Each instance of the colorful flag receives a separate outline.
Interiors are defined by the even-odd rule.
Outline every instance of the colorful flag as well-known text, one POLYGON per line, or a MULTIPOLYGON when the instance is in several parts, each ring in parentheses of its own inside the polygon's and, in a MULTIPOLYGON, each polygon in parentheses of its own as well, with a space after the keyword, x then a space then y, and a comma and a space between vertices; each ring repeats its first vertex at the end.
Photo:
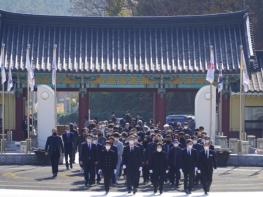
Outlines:
POLYGON ((213 83, 214 79, 215 66, 214 59, 214 55, 213 46, 210 46, 210 63, 208 64, 208 68, 207 72, 206 79, 209 83, 213 83))
POLYGON ((13 81, 12 76, 11 67, 9 67, 8 78, 8 82, 7 86, 8 84, 7 89, 8 92, 11 91, 12 87, 13 89, 13 81))
POLYGON ((55 43, 53 50, 53 54, 52 69, 52 84, 54 88, 56 85, 56 73, 57 69, 56 60, 56 50, 57 46, 55 43))
POLYGON ((35 90, 34 89, 34 84, 35 86, 34 79, 34 71, 32 67, 32 64, 31 64, 29 55, 30 51, 30 45, 28 45, 26 56, 26 66, 28 73, 28 84, 31 91, 35 90))
POLYGON ((6 45, 2 44, 1 53, 0 61, 1 71, 1 76, 2 86, 6 81, 6 73, 4 64, 4 60, 5 46, 6 45))
POLYGON ((221 69, 218 77, 218 82, 217 86, 218 92, 219 94, 223 89, 223 76, 222 71, 221 69))
POLYGON ((250 82, 248 74, 247 69, 246 63, 244 55, 243 47, 241 45, 240 50, 240 74, 242 74, 242 83, 244 91, 244 92, 248 92, 249 88, 249 84, 250 82))

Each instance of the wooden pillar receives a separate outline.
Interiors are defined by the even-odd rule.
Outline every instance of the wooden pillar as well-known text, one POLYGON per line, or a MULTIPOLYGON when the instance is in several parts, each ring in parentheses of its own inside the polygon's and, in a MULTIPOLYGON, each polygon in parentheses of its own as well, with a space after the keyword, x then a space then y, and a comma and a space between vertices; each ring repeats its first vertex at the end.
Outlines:
POLYGON ((19 141, 24 139, 24 132, 23 128, 24 114, 25 114, 24 111, 23 94, 18 92, 17 94, 16 92, 15 104, 15 108, 16 112, 15 113, 16 127, 15 131, 14 138, 16 141, 19 141))
POLYGON ((229 138, 230 130, 230 96, 227 94, 226 94, 222 96, 222 126, 221 126, 223 134, 225 135, 223 136, 228 136, 229 138))
POLYGON ((166 113, 165 111, 166 107, 165 96, 165 92, 160 90, 159 90, 155 92, 154 91, 153 98, 153 109, 154 119, 154 123, 157 124, 159 123, 161 128, 165 123, 165 119, 166 113))
POLYGON ((84 127, 85 121, 89 119, 89 93, 90 92, 86 91, 81 90, 79 94, 79 132, 81 132, 81 131, 84 127))

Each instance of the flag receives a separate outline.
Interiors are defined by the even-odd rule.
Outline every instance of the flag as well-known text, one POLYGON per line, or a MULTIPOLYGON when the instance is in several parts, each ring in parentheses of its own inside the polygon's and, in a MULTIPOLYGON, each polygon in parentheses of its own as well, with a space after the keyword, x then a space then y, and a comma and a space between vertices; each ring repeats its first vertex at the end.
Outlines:
POLYGON ((53 50, 53 54, 52 69, 52 84, 54 88, 56 85, 56 73, 57 69, 56 60, 56 50, 57 46, 55 43, 53 50))
POLYGON ((247 70, 247 68, 244 55, 243 47, 241 45, 240 50, 240 75, 242 74, 242 83, 244 91, 245 92, 247 92, 249 89, 249 84, 250 82, 247 70))
POLYGON ((223 89, 223 76, 222 71, 221 69, 218 77, 218 82, 217 86, 218 92, 219 94, 223 89))
POLYGON ((1 78, 2 86, 6 81, 6 73, 4 63, 4 58, 5 46, 6 45, 2 44, 1 54, 0 59, 1 73, 1 78))
POLYGON ((11 89, 13 88, 13 81, 12 76, 11 67, 9 67, 8 78, 7 90, 8 92, 12 90, 11 89))
POLYGON ((213 83, 214 79, 215 66, 214 59, 214 55, 213 46, 210 46, 210 63, 208 64, 208 68, 207 72, 206 79, 209 83, 213 83))
POLYGON ((32 67, 32 64, 31 64, 29 55, 30 51, 30 45, 28 45, 26 56, 26 65, 28 77, 28 84, 31 91, 35 90, 34 89, 34 71, 32 67))

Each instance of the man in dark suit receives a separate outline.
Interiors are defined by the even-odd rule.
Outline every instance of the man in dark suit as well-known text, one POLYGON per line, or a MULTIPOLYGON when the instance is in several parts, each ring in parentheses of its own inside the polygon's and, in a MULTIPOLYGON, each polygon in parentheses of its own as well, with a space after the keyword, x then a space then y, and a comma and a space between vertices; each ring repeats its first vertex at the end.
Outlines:
MULTIPOLYGON (((203 149, 203 145, 201 143, 198 143, 198 141, 197 137, 195 136, 192 137, 193 144, 193 148, 197 150, 197 156, 199 159, 199 155, 200 153, 203 149)), ((198 169, 195 174, 194 183, 196 185, 198 185, 200 182, 201 178, 200 169, 198 169)), ((200 139, 199 141, 200 142, 200 139)))
POLYGON ((213 170, 217 168, 215 156, 215 151, 210 149, 210 142, 206 142, 204 145, 204 149, 200 152, 199 159, 199 167, 201 171, 201 180, 205 194, 206 196, 210 190, 211 184, 212 184, 213 170))
POLYGON ((69 127, 67 126, 65 131, 63 135, 62 136, 63 141, 65 150, 65 156, 66 168, 69 169, 69 165, 70 163, 70 167, 72 170, 73 166, 72 164, 73 162, 74 143, 74 138, 73 134, 69 131, 69 127), (69 158, 69 163, 68 161, 68 156, 69 158))
POLYGON ((94 184, 95 182, 95 165, 97 157, 96 154, 97 154, 96 145, 92 143, 92 137, 91 135, 87 135, 86 140, 86 142, 83 142, 81 146, 80 163, 83 167, 84 171, 85 182, 85 186, 94 184))
POLYGON ((163 193, 163 186, 166 172, 167 172, 168 163, 166 154, 163 150, 162 152, 162 144, 157 144, 157 148, 155 152, 154 152, 150 161, 150 173, 153 174, 153 181, 154 189, 154 193, 156 193, 159 186, 160 195, 161 194, 163 193))
POLYGON ((48 137, 46 142, 45 149, 46 152, 49 156, 51 161, 53 177, 56 177, 58 172, 58 168, 60 155, 61 151, 63 154, 64 150, 61 138, 57 135, 57 130, 55 129, 52 130, 52 135, 48 137))
POLYGON ((104 178, 104 185, 106 193, 107 194, 108 194, 112 177, 113 174, 116 173, 116 169, 117 159, 116 155, 112 149, 111 148, 111 142, 106 140, 105 149, 103 149, 99 158, 100 158, 98 165, 99 165, 99 173, 101 173, 102 171, 104 178))
POLYGON ((168 159, 169 167, 169 178, 172 185, 174 185, 174 178, 175 180, 175 186, 177 187, 179 186, 179 182, 181 177, 180 170, 182 167, 182 150, 179 145, 179 141, 177 140, 176 139, 173 143, 173 147, 170 152, 169 155, 168 159))
POLYGON ((70 126, 70 131, 73 135, 73 148, 72 159, 74 164, 75 162, 75 157, 78 147, 78 143, 79 135, 77 130, 75 128, 74 130, 74 126, 73 123, 70 123, 69 128, 70 126))
POLYGON ((142 169, 142 152, 140 148, 136 146, 135 145, 135 141, 134 136, 131 136, 128 141, 129 141, 129 146, 128 146, 124 148, 123 157, 123 169, 126 169, 126 173, 128 193, 130 193, 133 188, 134 195, 137 191, 137 190, 139 183, 140 172, 142 169))
POLYGON ((194 148, 193 150, 193 143, 191 139, 188 139, 186 149, 183 150, 183 157, 182 162, 183 160, 183 165, 184 181, 184 189, 186 194, 191 194, 191 193, 193 186, 193 182, 194 178, 195 170, 197 166, 197 152, 194 148))

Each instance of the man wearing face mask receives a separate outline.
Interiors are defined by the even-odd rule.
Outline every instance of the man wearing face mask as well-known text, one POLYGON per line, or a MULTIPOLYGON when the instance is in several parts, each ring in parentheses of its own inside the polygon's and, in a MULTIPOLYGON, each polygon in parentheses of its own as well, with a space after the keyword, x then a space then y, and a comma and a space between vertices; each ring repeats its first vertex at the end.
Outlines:
MULTIPOLYGON (((202 145, 199 143, 198 142, 197 137, 195 136, 192 137, 193 144, 193 148, 197 150, 197 157, 199 158, 200 153, 203 149, 203 145, 202 145)), ((198 169, 196 169, 194 181, 195 186, 196 185, 198 185, 201 179, 200 170, 198 169)))
POLYGON ((162 150, 162 144, 158 143, 157 146, 156 150, 153 154, 150 161, 150 172, 153 176, 154 193, 156 193, 159 186, 160 195, 161 194, 163 193, 163 187, 165 176, 165 175, 168 171, 167 169, 168 165, 166 153, 163 151, 162 150))
POLYGON ((57 135, 57 131, 56 129, 52 129, 52 135, 48 137, 46 143, 45 148, 46 154, 48 154, 51 161, 53 177, 55 178, 57 176, 58 170, 59 160, 61 152, 62 152, 63 154, 64 150, 61 138, 57 135))
POLYGON ((179 185, 179 182, 181 177, 180 170, 182 167, 182 150, 179 145, 179 141, 177 139, 173 142, 173 146, 170 152, 168 160, 169 168, 169 178, 172 185, 174 185, 174 181, 175 179, 175 183, 176 189, 179 185))
POLYGON ((63 141, 65 150, 65 156, 66 168, 69 169, 69 164, 71 169, 73 168, 73 162, 74 146, 74 137, 73 133, 71 133, 68 126, 67 125, 65 132, 62 136, 63 141), (69 163, 68 160, 68 156, 69 158, 69 163))
POLYGON ((96 149, 96 145, 92 143, 92 137, 91 135, 87 135, 86 140, 86 142, 83 142, 81 146, 80 163, 83 167, 84 170, 85 186, 94 184, 95 182, 95 165, 97 157, 96 155, 97 151, 96 149))
POLYGON ((211 144, 209 143, 211 142, 206 142, 204 145, 204 149, 200 152, 199 161, 199 167, 201 171, 201 182, 206 196, 210 190, 211 184, 212 184, 213 170, 217 168, 215 156, 215 151, 209 148, 211 144))
POLYGON ((123 157, 123 169, 126 169, 126 173, 127 183, 128 193, 131 193, 132 189, 134 194, 138 191, 137 190, 139 184, 140 172, 142 169, 142 153, 139 147, 135 146, 135 141, 134 136, 131 136, 128 140, 130 145, 124 148, 123 157))
POLYGON ((104 179, 104 185, 106 193, 107 194, 108 194, 110 187, 111 182, 113 174, 116 173, 117 156, 111 148, 111 142, 106 140, 105 149, 102 150, 99 162, 99 173, 103 173, 104 179))
POLYGON ((188 140, 187 141, 187 145, 186 149, 183 150, 183 157, 182 162, 183 160, 183 165, 184 181, 184 189, 186 194, 191 194, 192 188, 193 188, 193 184, 195 172, 197 165, 197 153, 196 149, 193 149, 193 143, 191 139, 190 139, 188 140))

